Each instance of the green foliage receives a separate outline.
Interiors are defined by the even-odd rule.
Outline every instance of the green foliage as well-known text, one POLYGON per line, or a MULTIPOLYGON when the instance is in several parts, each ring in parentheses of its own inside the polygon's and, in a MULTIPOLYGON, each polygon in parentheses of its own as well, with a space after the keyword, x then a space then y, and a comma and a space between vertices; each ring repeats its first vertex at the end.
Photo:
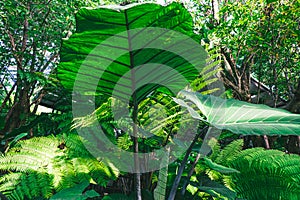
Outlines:
POLYGON ((279 0, 267 0, 265 1, 269 4, 277 1, 279 0))
POLYGON ((33 199, 37 197, 48 198, 52 195, 53 183, 53 176, 45 172, 40 172, 32 170, 28 170, 25 172, 20 172, 10 173, 5 175, 1 177, 0 182, 1 184, 0 189, 2 193, 10 199, 17 200, 21 200, 26 198, 29 199, 33 199))
MULTIPOLYGON (((213 152, 218 155, 213 161, 198 163, 196 169, 196 174, 200 175, 204 173, 208 175, 210 178, 219 182, 222 182, 228 187, 236 192, 238 197, 250 200, 267 199, 299 199, 300 195, 299 190, 300 181, 299 168, 300 158, 298 155, 286 154, 277 150, 266 150, 262 148, 255 148, 242 150, 243 140, 236 140, 217 152, 213 152), (215 171, 219 165, 225 166, 239 171, 239 173, 217 174, 215 171)), ((194 182, 192 185, 197 187, 194 182)))
POLYGON ((209 56, 206 60, 206 65, 201 71, 199 77, 194 80, 191 84, 191 87, 193 91, 201 92, 201 94, 205 95, 213 93, 220 90, 222 88, 213 87, 209 86, 212 84, 218 81, 220 81, 219 80, 216 75, 220 72, 221 68, 221 55, 218 51, 217 48, 210 49, 206 46, 206 51, 208 52, 208 56, 209 56))
MULTIPOLYGON (((178 133, 180 120, 180 128, 184 130, 196 127, 189 124, 188 117, 184 116, 179 107, 171 98, 191 81, 198 77, 193 87, 197 90, 205 90, 207 85, 218 80, 212 76, 218 71, 219 60, 213 57, 208 60, 209 64, 203 69, 200 78, 199 73, 207 54, 200 51, 197 55, 187 62, 184 56, 193 54, 193 48, 185 37, 174 34, 169 35, 170 29, 182 33, 198 42, 199 38, 193 31, 192 18, 182 5, 176 3, 172 3, 166 6, 151 4, 130 5, 124 7, 118 6, 102 7, 95 9, 82 9, 77 14, 77 32, 68 39, 63 42, 60 65, 58 69, 58 76, 64 86, 68 89, 84 95, 96 95, 110 97, 107 102, 100 104, 96 111, 86 116, 79 112, 80 117, 76 119, 74 127, 88 127, 98 122, 109 139, 120 148, 130 151, 133 144, 135 150, 146 152, 162 147, 167 143, 172 142, 186 147, 186 144, 180 144, 180 141, 173 140, 173 136, 178 133), (149 71, 148 63, 155 63, 168 66, 168 70, 156 71, 159 67, 155 66, 149 71), (174 45, 180 47, 180 53, 168 51, 174 45), (138 143, 129 135, 139 136, 138 143), (124 117, 122 111, 129 111, 129 115, 124 117), (165 49, 158 48, 160 44, 166 44, 165 49), (163 28, 168 31, 160 32, 158 28, 163 28), (110 36, 118 36, 113 41, 110 36), (180 76, 171 73, 175 70, 180 76), (146 27, 153 27, 149 32, 146 27), (132 34, 131 30, 139 30, 132 34), (159 38, 154 34, 159 32, 159 38), (114 119, 121 114, 121 118, 114 119), (138 125, 138 130, 133 128, 138 125), (182 81, 181 76, 186 80, 182 81), (112 61, 107 64, 107 60, 112 61), (144 31, 148 34, 143 35, 144 31), (136 73, 142 71, 142 74, 136 73), (148 40, 146 36, 150 36, 148 40), (184 47, 184 55, 182 50, 184 47)), ((206 93, 215 91, 214 87, 206 93)))
MULTIPOLYGON (((208 143, 212 150, 212 152, 209 156, 202 158, 198 162, 195 167, 195 175, 191 176, 187 186, 187 190, 192 194, 195 199, 196 196, 204 199, 208 199, 212 198, 217 199, 235 199, 237 195, 235 191, 227 187, 224 184, 223 180, 226 175, 229 175, 239 173, 235 168, 229 167, 223 163, 217 163, 216 160, 224 160, 228 157, 225 152, 230 149, 230 145, 233 146, 235 145, 230 144, 221 150, 220 145, 216 139, 212 138, 208 143)), ((236 144, 236 141, 232 142, 236 144)), ((240 141, 237 142, 240 143, 240 141)))
POLYGON ((218 152, 218 155, 214 161, 217 163, 222 164, 226 166, 230 161, 236 157, 236 155, 242 151, 243 144, 243 140, 239 139, 232 142, 223 148, 222 151, 218 152))
MULTIPOLYGON (((300 68, 299 63, 299 22, 300 4, 298 0, 284 1, 270 0, 258 1, 249 0, 245 1, 233 1, 220 4, 220 10, 219 14, 220 22, 215 26, 211 26, 209 33, 211 42, 226 49, 230 54, 235 67, 231 66, 232 70, 243 71, 248 71, 257 78, 268 86, 273 88, 272 93, 280 96, 288 100, 292 99, 293 88, 297 87, 299 76, 298 76, 300 68)), ((224 67, 227 76, 235 85, 237 81, 232 73, 224 67)))
MULTIPOLYGON (((130 196, 119 193, 111 193, 113 194, 106 195, 101 199, 104 200, 133 200, 137 199, 135 197, 135 192, 133 192, 129 195, 130 196)), ((147 200, 153 200, 153 196, 152 193, 151 193, 147 190, 142 190, 141 194, 142 198, 142 199, 147 200)))
MULTIPOLYGON (((94 158, 85 148, 80 137, 73 134, 42 137, 19 141, 27 136, 27 132, 33 128, 41 134, 68 132, 71 124, 70 113, 48 115, 29 119, 22 111, 18 117, 25 121, 21 127, 12 130, 5 139, 15 137, 9 145, 8 152, 0 157, 0 168, 4 173, 0 179, 0 191, 11 199, 58 198, 73 198, 84 199, 99 195, 94 191, 84 191, 90 182, 105 186, 108 181, 117 177, 118 173, 115 169, 94 158), (51 122, 47 127, 45 121, 51 122)), ((298 78, 299 64, 299 29, 299 1, 281 1, 268 0, 260 1, 230 2, 220 10, 220 21, 204 16, 206 25, 197 31, 203 35, 206 43, 229 48, 235 60, 235 69, 245 71, 250 64, 257 76, 275 87, 275 93, 285 97, 290 95, 298 78), (291 81, 288 88, 277 84, 291 81), (271 72, 276 80, 269 79, 271 72), (218 24, 218 28, 213 27, 218 24)), ((57 64, 58 52, 61 36, 69 37, 75 21, 70 14, 83 5, 95 5, 91 1, 83 2, 49 1, 46 5, 23 1, 14 1, 0 2, 0 30, 4 33, 1 37, 0 57, 1 61, 0 68, 1 87, 5 86, 0 99, 1 105, 12 86, 5 77, 14 77, 9 68, 17 66, 18 79, 10 78, 18 84, 14 101, 18 102, 18 92, 26 93, 28 98, 34 93, 36 87, 43 87, 50 83, 47 73, 57 64), (28 23, 28 27, 22 29, 28 23)), ((212 153, 209 158, 204 158, 196 168, 197 175, 191 178, 189 191, 194 194, 198 191, 200 197, 206 197, 208 193, 215 198, 235 198, 236 194, 221 184, 222 180, 241 197, 249 199, 299 199, 299 157, 272 150, 268 151, 258 148, 241 151, 243 142, 239 139, 222 149, 217 141, 211 141, 212 153), (204 172, 203 176, 198 175, 204 172)), ((170 142, 177 142, 172 138, 179 130, 179 120, 185 120, 184 112, 180 108, 170 97, 175 95, 158 84, 143 84, 144 78, 137 81, 125 82, 120 90, 115 95, 121 99, 110 98, 106 101, 96 103, 98 107, 94 113, 75 120, 74 127, 85 127, 98 122, 110 140, 120 148, 130 151, 134 141, 129 134, 133 130, 129 115, 115 121, 111 108, 113 104, 118 112, 121 107, 137 113, 135 122, 139 127, 139 147, 144 152, 159 148, 170 142), (130 106, 118 101, 134 93, 130 106), (144 85, 136 93, 135 85, 144 85)), ((70 39, 63 42, 61 58, 62 62, 58 71, 59 77, 65 87, 71 90, 80 66, 94 47, 112 35, 134 28, 157 27, 173 29, 189 36, 199 41, 199 37, 193 33, 192 19, 189 13, 179 4, 164 6, 152 4, 143 4, 135 6, 131 5, 125 7, 115 6, 103 8, 80 10, 77 15, 77 31, 70 39)), ((90 60, 87 75, 103 74, 96 89, 97 94, 112 96, 114 87, 127 72, 149 62, 163 64, 177 70, 189 81, 196 79, 190 86, 197 91, 206 90, 207 85, 218 80, 211 76, 219 72, 219 68, 215 67, 221 64, 221 56, 216 48, 209 52, 211 56, 200 77, 196 68, 188 64, 179 56, 159 50, 145 49, 131 51, 130 42, 136 42, 129 34, 124 39, 108 45, 101 55, 106 59, 113 59, 113 55, 121 49, 123 54, 115 60, 105 69, 102 61, 90 60), (183 67, 177 67, 179 62, 183 67)), ((182 101, 177 102, 188 108, 193 117, 203 120, 219 128, 224 128, 241 134, 299 134, 299 116, 262 106, 198 95, 184 94, 198 106, 204 117, 200 116, 193 107, 182 101)), ((160 174, 157 192, 164 192, 168 169, 164 167, 160 174)), ((10 97, 3 105, 0 128, 4 128, 5 114, 14 103, 10 97)), ((81 84, 83 91, 74 91, 90 95, 89 78, 81 84)), ((122 194, 110 194, 103 199, 134 199, 122 194)), ((178 83, 176 78, 172 77, 170 82, 176 83, 172 87, 182 89, 183 83, 178 83)), ((168 41, 168 37, 163 36, 154 41, 160 43, 168 41)), ((207 10, 208 0, 204 2, 200 9, 207 10)), ((171 177, 176 175, 174 169, 169 169, 171 177)), ((181 126, 188 127, 189 123, 181 121, 181 126)), ((214 88, 207 90, 208 93, 215 92, 214 88)), ((164 194, 158 198, 164 199, 164 194)), ((194 161, 192 155, 189 160, 194 161)))
MULTIPOLYGON (((53 87, 49 90, 49 85, 56 87, 57 92, 61 87, 54 77, 59 58, 59 52, 61 44, 61 39, 69 36, 75 28, 74 25, 75 21, 74 14, 80 7, 93 5, 94 0, 80 1, 53 0, 47 1, 8 0, 0 2, 0 39, 1 43, 0 48, 0 115, 1 120, 0 124, 1 146, 1 151, 6 139, 11 139, 20 133, 27 132, 49 135, 44 132, 35 130, 37 120, 35 115, 40 112, 38 105, 45 101, 44 97, 48 96, 53 87)), ((52 102, 57 105, 62 102, 52 102)), ((53 130, 52 134, 58 133, 53 130)))
POLYGON ((126 195, 118 193, 113 193, 115 194, 111 194, 106 196, 101 200, 132 200, 132 198, 131 198, 126 195))
MULTIPOLYGON (((188 127, 189 120, 184 118, 183 112, 180 111, 180 106, 173 101, 173 98, 160 92, 155 92, 150 96, 143 100, 139 105, 138 121, 141 141, 141 148, 145 151, 150 151, 154 149, 160 148, 171 141, 171 137, 175 135, 179 129, 179 121, 182 128, 184 126, 188 127)), ((130 121, 130 117, 123 117, 115 120, 114 115, 118 115, 118 112, 122 113, 122 112, 126 106, 123 102, 113 98, 110 98, 100 106, 91 114, 81 117, 75 119, 74 122, 73 128, 78 128, 87 127, 97 123, 101 124, 102 129, 104 130, 107 137, 120 148, 128 151, 133 144, 132 139, 129 134, 132 130, 132 125, 130 121), (112 107, 114 108, 115 112, 112 112, 112 107)))
MULTIPOLYGON (((33 118, 29 120, 28 119, 29 123, 23 125, 18 128, 17 128, 13 130, 4 137, 4 139, 10 139, 15 137, 22 133, 28 133, 30 130, 34 128, 43 133, 46 135, 47 135, 47 133, 43 128, 39 129, 39 125, 42 126, 48 123, 48 125, 51 124, 52 119, 50 118, 52 117, 46 114, 42 114, 40 115, 39 115, 32 117, 33 118)), ((62 117, 65 115, 62 115, 54 119, 58 121, 60 117, 62 117)))
POLYGON ((88 181, 85 181, 71 188, 67 188, 62 190, 56 194, 51 197, 50 200, 58 200, 65 199, 80 200, 84 200, 88 198, 91 198, 101 196, 95 191, 93 190, 83 191, 88 187, 89 183, 88 181))
POLYGON ((273 199, 299 199, 300 195, 299 189, 300 181, 300 157, 297 155, 288 154, 275 150, 265 150, 262 148, 254 148, 245 150, 240 153, 233 159, 229 162, 228 166, 232 167, 240 171, 240 174, 233 174, 224 179, 226 184, 237 192, 239 196, 249 200, 266 199, 264 200, 273 199))
POLYGON ((230 168, 229 168, 213 162, 213 161, 208 158, 204 158, 204 161, 207 166, 211 169, 215 171, 219 172, 223 174, 234 173, 238 173, 240 172, 234 169, 230 168))
POLYGON ((188 81, 194 80, 198 75, 201 67, 203 67, 206 54, 204 51, 199 53, 198 58, 191 58, 190 62, 196 62, 192 64, 188 63, 182 56, 188 55, 184 52, 193 52, 193 45, 182 36, 172 36, 169 30, 173 30, 186 35, 194 42, 200 39, 193 31, 193 22, 192 18, 188 12, 181 4, 176 3, 172 3, 166 6, 162 6, 157 4, 140 4, 136 5, 103 7, 95 9, 82 9, 76 14, 77 24, 77 32, 70 37, 70 39, 63 42, 61 53, 61 61, 58 70, 58 76, 64 86, 69 90, 73 90, 75 84, 77 92, 84 94, 92 93, 103 94, 111 96, 114 92, 114 96, 120 100, 126 100, 134 93, 138 104, 151 93, 161 87, 161 84, 166 84, 173 93, 185 87, 188 81), (184 77, 184 82, 178 75, 174 74, 170 70, 166 71, 159 67, 162 65, 155 66, 151 69, 143 66, 149 63, 154 63, 166 65, 184 77), (175 45, 175 41, 177 46, 184 45, 185 51, 180 55, 167 50, 175 45), (143 31, 137 28, 152 27, 153 31, 149 31, 144 35, 143 31), (156 47, 161 44, 166 44, 162 50, 156 47), (98 84, 96 88, 91 88, 91 83, 98 84), (119 39, 113 40, 109 39, 112 35, 119 39), (128 35, 127 30, 136 31, 128 35), (138 72, 141 65, 143 72, 138 72), (162 28, 169 31, 161 32, 162 28), (97 54, 97 60, 92 56, 97 54), (148 37, 151 42, 144 40, 148 37), (102 16, 106 16, 103 22, 102 16), (126 73, 132 72, 131 76, 126 73), (81 44, 85 44, 83 49, 81 44), (155 36, 159 33, 160 37, 155 36), (114 61, 111 63, 106 61, 114 61))
POLYGON ((87 182, 96 183, 100 185, 105 186, 108 181, 117 177, 118 173, 116 170, 109 167, 101 161, 99 161, 95 158, 86 150, 82 140, 77 134, 63 134, 58 136, 38 137, 20 141, 4 155, 1 156, 0 161, 0 169, 8 173, 0 177, 0 191, 11 199, 18 199, 42 197, 47 198, 53 195, 53 191, 57 192, 65 188, 73 187, 80 182, 86 180, 87 182))
POLYGON ((219 129, 225 129, 237 134, 243 134, 247 135, 251 134, 266 135, 299 135, 300 127, 300 115, 291 113, 283 109, 271 108, 265 105, 253 104, 233 99, 224 99, 210 95, 201 95, 200 93, 196 93, 185 91, 181 91, 182 95, 188 100, 192 102, 197 106, 199 110, 206 118, 201 117, 195 110, 184 101, 179 99, 175 99, 178 104, 188 109, 193 118, 208 122, 209 123, 219 129))
MULTIPOLYGON (((192 181, 191 180, 190 185, 195 187, 199 189, 199 191, 203 192, 212 196, 213 197, 214 197, 217 199, 235 199, 236 197, 236 193, 223 185, 217 182, 213 181, 209 178, 205 176, 200 176, 197 182, 192 181)), ((200 195, 201 197, 201 192, 200 195)))

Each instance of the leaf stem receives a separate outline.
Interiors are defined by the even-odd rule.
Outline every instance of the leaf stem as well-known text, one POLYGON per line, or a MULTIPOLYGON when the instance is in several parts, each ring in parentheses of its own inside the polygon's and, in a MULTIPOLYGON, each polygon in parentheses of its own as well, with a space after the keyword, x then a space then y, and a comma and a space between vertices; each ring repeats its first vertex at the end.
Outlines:
POLYGON ((134 182, 136 193, 136 200, 142 200, 141 189, 141 181, 140 166, 138 154, 139 150, 138 137, 138 125, 137 127, 138 119, 138 103, 136 91, 135 75, 134 62, 134 58, 132 50, 132 44, 130 30, 128 17, 126 9, 124 13, 125 15, 126 25, 128 40, 128 49, 130 58, 131 78, 131 82, 132 82, 131 86, 133 106, 133 111, 132 115, 133 121, 133 130, 134 156, 134 168, 135 172, 134 177, 134 182))
POLYGON ((176 195, 176 192, 180 182, 181 178, 183 172, 185 167, 188 160, 188 158, 191 152, 193 147, 197 141, 198 139, 202 134, 202 133, 207 131, 208 127, 209 126, 205 126, 202 130, 202 131, 197 134, 188 148, 183 160, 182 159, 181 165, 175 178, 174 182, 172 186, 168 200, 174 200, 176 195))

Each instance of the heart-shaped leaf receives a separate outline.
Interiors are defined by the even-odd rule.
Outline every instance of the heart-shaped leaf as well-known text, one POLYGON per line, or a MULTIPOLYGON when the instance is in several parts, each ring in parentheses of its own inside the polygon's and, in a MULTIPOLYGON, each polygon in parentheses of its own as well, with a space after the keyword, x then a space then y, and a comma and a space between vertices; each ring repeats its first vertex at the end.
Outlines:
MULTIPOLYGON (((285 110, 276 108, 272 108, 265 105, 257 104, 253 104, 233 99, 224 99, 210 95, 201 95, 200 93, 183 91, 180 93, 188 100, 195 104, 206 118, 206 121, 217 128, 230 130, 234 133, 248 135, 252 134, 263 135, 300 135, 300 115, 291 113, 285 110)), ((180 105, 187 108, 193 117, 201 120, 202 119, 192 107, 187 104, 189 103, 176 99, 174 100, 180 105)))
POLYGON ((199 38, 193 31, 193 21, 191 16, 187 10, 181 4, 173 3, 167 6, 155 4, 133 4, 126 6, 118 6, 102 7, 95 9, 84 8, 79 11, 76 16, 77 31, 67 40, 63 41, 61 52, 61 61, 58 70, 58 76, 64 86, 70 90, 82 94, 104 94, 127 100, 134 96, 135 102, 139 102, 153 91, 163 86, 167 88, 175 95, 190 82, 196 78, 204 65, 207 55, 199 44, 199 38))

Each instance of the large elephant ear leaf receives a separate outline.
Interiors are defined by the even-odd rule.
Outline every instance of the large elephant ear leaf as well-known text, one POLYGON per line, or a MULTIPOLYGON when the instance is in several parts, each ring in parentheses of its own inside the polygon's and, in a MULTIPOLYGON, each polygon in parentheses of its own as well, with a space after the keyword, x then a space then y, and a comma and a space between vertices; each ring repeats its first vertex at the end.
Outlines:
POLYGON ((248 135, 252 134, 261 135, 300 135, 300 115, 291 113, 285 110, 276 108, 272 108, 265 105, 257 104, 253 104, 233 99, 224 99, 210 95, 201 95, 200 93, 183 91, 180 93, 189 101, 184 101, 180 99, 175 99, 176 102, 182 106, 187 108, 193 117, 202 120, 202 119, 198 113, 188 102, 193 102, 206 118, 206 121, 217 128, 229 130, 234 133, 248 135))
POLYGON ((61 52, 61 61, 58 70, 58 76, 64 86, 68 89, 81 94, 93 94, 98 93, 116 97, 120 99, 127 99, 135 94, 136 102, 139 102, 153 91, 163 86, 168 88, 174 95, 178 92, 190 82, 196 78, 204 65, 207 55, 199 44, 199 39, 193 31, 193 21, 191 16, 187 10, 180 4, 176 3, 172 3, 166 6, 155 4, 134 4, 126 6, 118 6, 102 7, 94 9, 83 8, 76 14, 76 33, 71 36, 68 40, 63 41, 61 52))

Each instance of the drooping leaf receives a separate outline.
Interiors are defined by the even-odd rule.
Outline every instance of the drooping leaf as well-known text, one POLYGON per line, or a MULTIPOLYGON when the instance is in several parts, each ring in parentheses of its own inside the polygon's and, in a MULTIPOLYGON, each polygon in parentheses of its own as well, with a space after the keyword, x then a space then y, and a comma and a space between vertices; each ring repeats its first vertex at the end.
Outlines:
POLYGON ((227 174, 228 173, 239 173, 239 171, 235 169, 223 166, 212 161, 211 159, 205 157, 203 158, 205 163, 205 164, 213 170, 217 171, 221 173, 227 174))
POLYGON ((12 148, 17 142, 18 141, 23 138, 27 136, 29 134, 27 133, 22 133, 18 135, 10 142, 9 142, 8 146, 10 147, 8 148, 12 148))
MULTIPOLYGON (((257 104, 253 104, 232 99, 224 99, 210 95, 202 95, 199 93, 190 92, 186 91, 182 91, 181 94, 188 100, 193 102, 206 117, 206 121, 217 128, 229 130, 234 133, 247 135, 251 134, 264 135, 300 135, 300 115, 291 113, 282 109, 272 108, 265 105, 257 104)), ((198 119, 203 120, 197 112, 184 101, 176 99, 174 100, 182 106, 187 108, 193 117, 198 119)))
POLYGON ((193 31, 193 21, 191 16, 187 10, 180 4, 176 3, 172 3, 167 6, 155 4, 133 4, 126 6, 118 6, 102 7, 95 9, 82 8, 76 15, 77 32, 69 38, 70 39, 63 42, 61 52, 61 62, 58 69, 58 76, 64 86, 68 89, 83 94, 100 94, 112 95, 120 99, 128 100, 135 93, 136 101, 139 102, 153 91, 165 85, 174 95, 178 92, 191 81, 199 75, 200 69, 204 66, 206 55, 205 51, 199 46, 199 39, 193 31))

